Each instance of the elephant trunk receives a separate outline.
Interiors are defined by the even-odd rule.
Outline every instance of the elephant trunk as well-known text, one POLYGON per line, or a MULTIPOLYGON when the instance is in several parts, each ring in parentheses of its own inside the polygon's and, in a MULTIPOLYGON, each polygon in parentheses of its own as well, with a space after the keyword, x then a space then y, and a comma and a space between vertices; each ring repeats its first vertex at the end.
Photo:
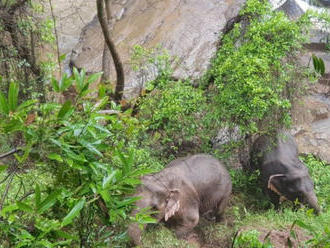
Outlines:
POLYGON ((129 237, 130 237, 135 245, 141 245, 141 241, 142 231, 137 223, 133 223, 129 225, 128 229, 128 233, 129 237))
MULTIPOLYGON (((140 227, 138 223, 131 223, 128 227, 128 232, 127 230, 128 235, 132 240, 134 244, 135 245, 137 246, 142 244, 142 231, 146 226, 147 225, 143 225, 143 227, 141 230, 141 225, 140 227)), ((138 214, 140 210, 147 207, 148 206, 148 202, 140 199, 136 203, 136 207, 138 207, 131 212, 131 216, 134 217, 138 214)), ((139 196, 138 194, 137 196, 139 196)))
POLYGON ((305 197, 305 201, 309 207, 310 207, 314 209, 316 214, 319 214, 320 212, 320 208, 318 204, 317 198, 314 192, 313 191, 311 192, 305 197))

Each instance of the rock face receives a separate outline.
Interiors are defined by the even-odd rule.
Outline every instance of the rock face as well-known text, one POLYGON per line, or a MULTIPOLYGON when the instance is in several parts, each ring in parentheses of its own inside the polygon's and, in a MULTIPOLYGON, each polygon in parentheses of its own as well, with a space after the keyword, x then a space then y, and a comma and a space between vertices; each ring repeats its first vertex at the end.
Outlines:
POLYGON ((74 0, 76 1, 68 0, 57 0, 53 2, 54 14, 56 18, 57 29, 58 33, 60 54, 71 52, 72 48, 76 45, 79 40, 80 33, 82 28, 86 25, 92 20, 96 13, 96 4, 95 0, 74 0))
POLYGON ((299 153, 311 153, 330 163, 330 95, 329 97, 330 89, 330 85, 325 85, 318 83, 312 87, 312 93, 294 104, 293 113, 294 129, 293 127, 292 133, 295 137, 298 145, 299 153))
POLYGON ((327 32, 314 30, 313 37, 310 42, 306 47, 308 49, 304 55, 300 57, 300 63, 303 65, 312 67, 312 63, 310 61, 312 54, 316 55, 317 57, 322 58, 325 64, 325 75, 314 85, 309 89, 309 94, 298 101, 293 106, 293 116, 294 127, 291 133, 295 136, 300 153, 311 153, 330 163, 330 55, 326 48, 324 36, 325 38, 328 34, 327 32))
MULTIPOLYGON (((219 38, 220 32, 225 26, 228 20, 236 16, 245 0, 211 0, 207 1, 193 0, 188 1, 176 0, 133 0, 129 1, 121 1, 121 8, 114 13, 118 15, 112 29, 112 35, 124 65, 126 79, 125 94, 131 96, 135 89, 146 80, 150 80, 150 77, 139 78, 139 74, 133 71, 130 64, 130 59, 133 45, 140 45, 147 48, 152 48, 159 45, 169 51, 170 55, 178 57, 175 63, 173 61, 174 71, 174 77, 179 78, 188 78, 195 79, 201 76, 209 66, 210 60, 215 53, 219 38)), ((71 59, 71 64, 79 68, 83 68, 90 73, 101 71, 102 63, 102 56, 104 40, 97 17, 92 22, 84 28, 79 43, 74 49, 71 59)), ((111 74, 115 79, 115 73, 112 65, 111 74)), ((156 76, 151 71, 152 76, 156 76)))

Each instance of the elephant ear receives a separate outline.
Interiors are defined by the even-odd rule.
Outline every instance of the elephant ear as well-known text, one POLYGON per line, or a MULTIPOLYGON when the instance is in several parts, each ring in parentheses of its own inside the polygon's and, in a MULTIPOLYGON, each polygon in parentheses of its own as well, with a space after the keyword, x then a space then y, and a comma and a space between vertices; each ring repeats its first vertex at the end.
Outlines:
POLYGON ((180 208, 179 191, 180 190, 171 190, 169 195, 166 201, 165 212, 165 221, 166 221, 176 213, 180 208))
POLYGON ((281 177, 285 177, 285 175, 283 174, 273 174, 275 175, 271 175, 268 180, 268 187, 267 185, 268 189, 269 189, 274 192, 278 195, 280 196, 280 202, 285 201, 283 200, 287 200, 285 196, 282 195, 282 194, 275 185, 276 185, 277 180, 281 177))

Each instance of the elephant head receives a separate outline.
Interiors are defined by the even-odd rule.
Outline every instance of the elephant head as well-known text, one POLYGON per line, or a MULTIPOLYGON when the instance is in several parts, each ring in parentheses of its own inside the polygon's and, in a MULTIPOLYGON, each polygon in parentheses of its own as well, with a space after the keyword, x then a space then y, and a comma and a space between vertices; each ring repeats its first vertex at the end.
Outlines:
POLYGON ((280 196, 280 202, 286 200, 295 201, 297 198, 299 202, 307 205, 315 210, 315 213, 319 214, 320 210, 314 190, 314 186, 313 182, 308 173, 288 173, 286 174, 275 174, 270 176, 268 180, 268 184, 267 185, 268 189, 274 192, 280 196))
MULTIPOLYGON (((180 199, 182 196, 180 189, 182 190, 181 186, 181 182, 179 178, 173 177, 170 178, 152 175, 144 177, 142 181, 143 183, 138 190, 136 196, 141 197, 136 203, 136 209, 131 213, 134 215, 141 210, 145 208, 149 207, 151 211, 155 211, 158 213, 153 216, 157 221, 161 221, 163 219, 166 221, 173 216, 179 211, 181 203, 180 199)), ((133 242, 137 245, 141 244, 141 230, 135 222, 129 226, 128 231, 128 235, 132 238, 133 242)))

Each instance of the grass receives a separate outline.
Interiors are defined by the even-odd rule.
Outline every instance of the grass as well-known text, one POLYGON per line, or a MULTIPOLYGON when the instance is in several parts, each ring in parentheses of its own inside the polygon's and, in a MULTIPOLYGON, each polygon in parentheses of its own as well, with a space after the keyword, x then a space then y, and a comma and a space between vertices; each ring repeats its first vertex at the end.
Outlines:
MULTIPOLYGON (((277 240, 282 234, 290 238, 295 245, 299 247, 326 247, 326 242, 321 244, 321 239, 329 238, 329 234, 326 229, 330 222, 330 166, 310 155, 302 158, 309 168, 310 172, 315 184, 315 190, 323 212, 318 216, 314 215, 311 210, 303 207, 297 210, 293 210, 293 203, 284 201, 279 210, 275 210, 272 205, 261 191, 257 179, 258 174, 246 175, 242 170, 230 170, 233 183, 233 192, 229 207, 226 212, 226 223, 216 223, 202 219, 195 230, 199 237, 199 243, 203 243, 203 247, 230 247, 235 233, 239 232, 241 236, 245 234, 247 238, 240 239, 239 242, 251 242, 242 244, 235 243, 235 247, 248 247, 245 245, 251 245, 253 235, 257 235, 257 239, 261 239, 260 246, 258 246, 253 243, 255 247, 266 247, 262 245, 264 236, 271 231, 275 234, 269 236, 271 241, 275 243, 268 247, 276 247, 280 241, 287 242, 286 240, 277 240), (291 233, 290 230, 293 223, 299 223, 294 225, 291 233), (307 242, 309 240, 314 238, 316 240, 307 242)), ((196 247, 184 241, 176 239, 172 231, 160 224, 146 230, 143 239, 144 247, 154 247, 159 248, 166 247, 170 248, 175 247, 196 247)))

